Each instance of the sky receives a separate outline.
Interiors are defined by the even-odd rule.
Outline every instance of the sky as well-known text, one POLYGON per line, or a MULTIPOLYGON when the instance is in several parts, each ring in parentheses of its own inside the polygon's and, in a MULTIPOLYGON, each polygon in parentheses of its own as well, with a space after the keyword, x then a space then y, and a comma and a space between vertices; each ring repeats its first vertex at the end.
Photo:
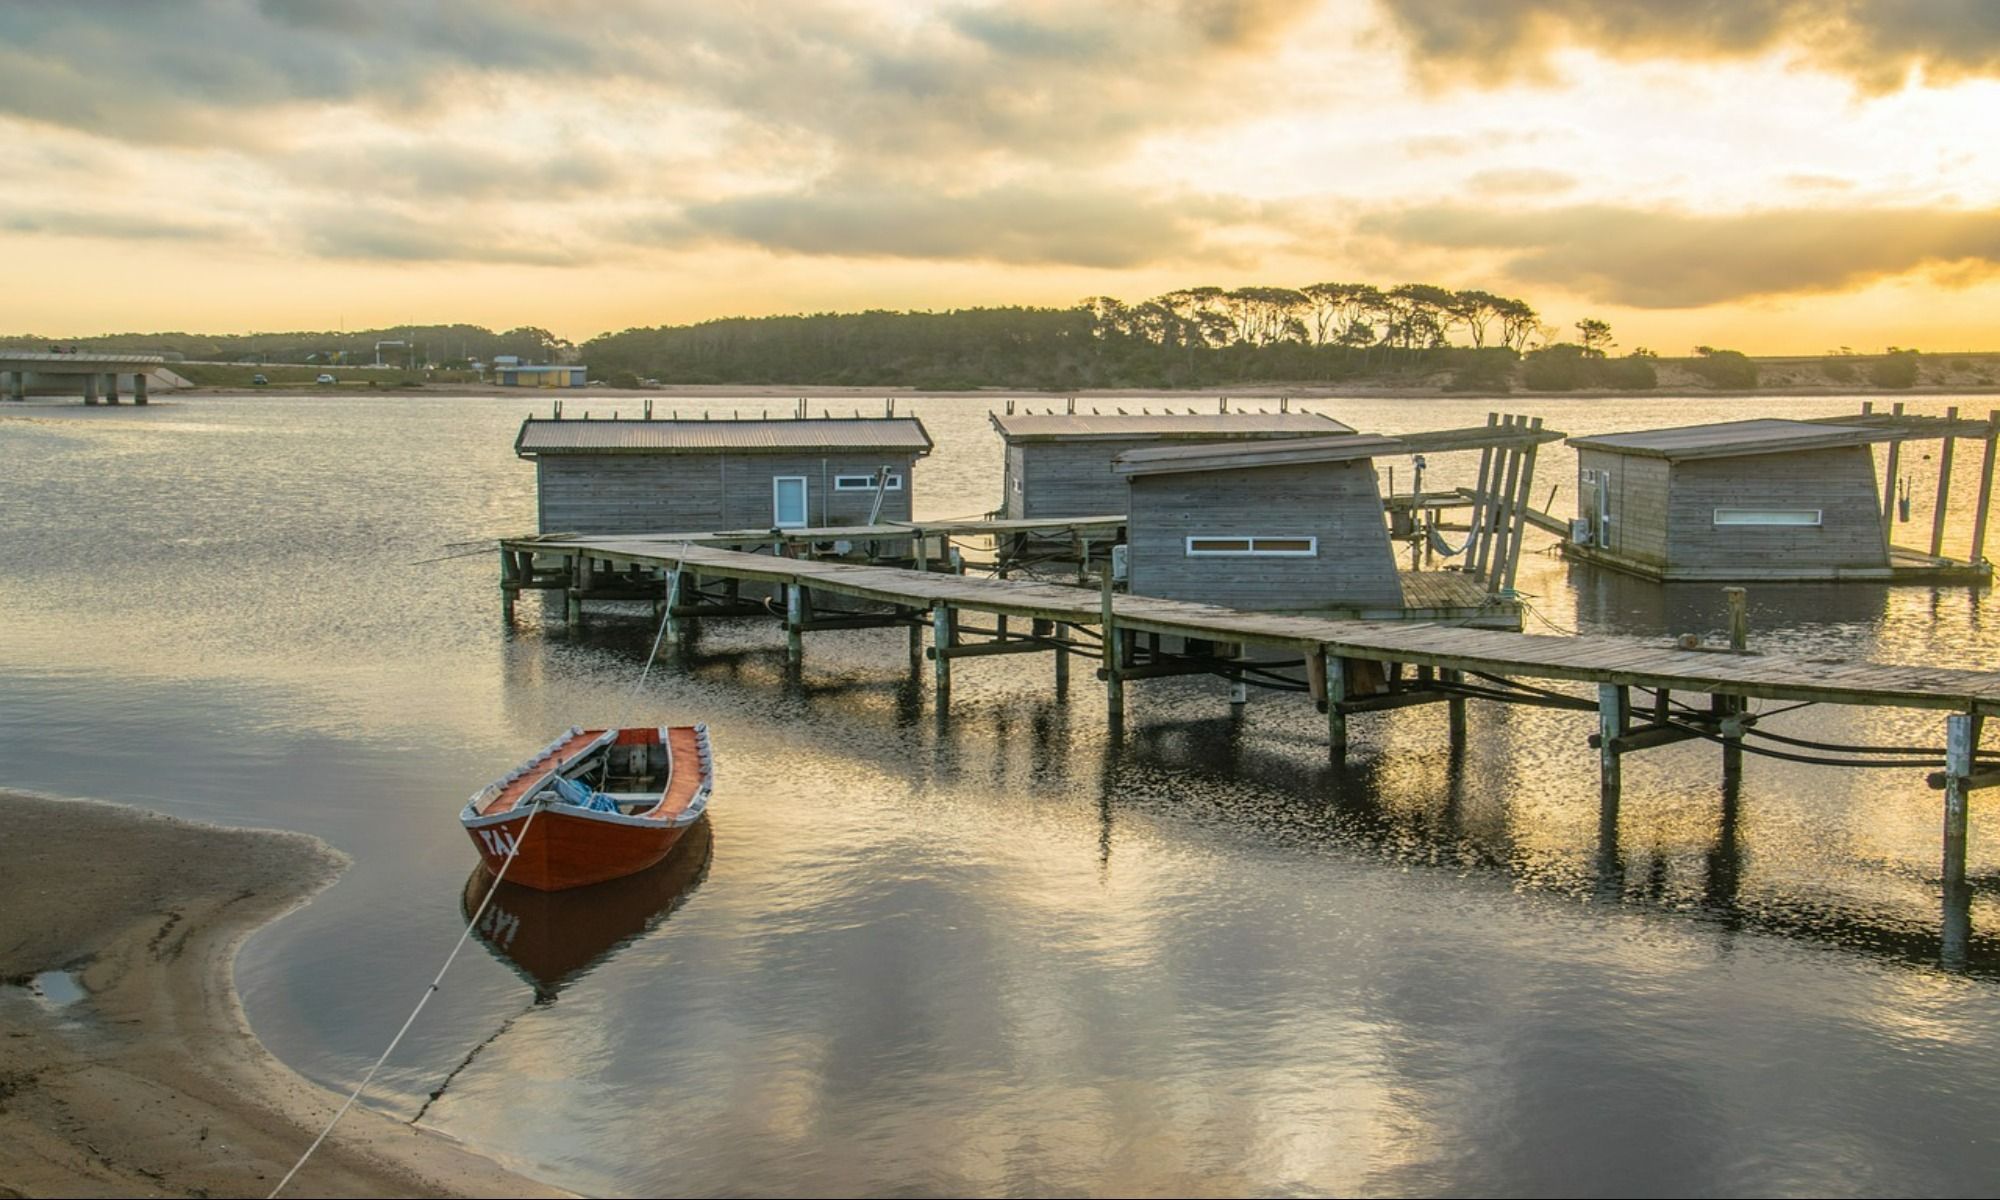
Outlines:
POLYGON ((1155 0, 1147 3, 667 0, 7 0, 0 26, 0 331, 62 337, 114 331, 332 329, 443 321, 542 326, 579 341, 604 331, 736 315, 1143 299, 1181 287, 1424 282, 1523 297, 1560 329, 1586 316, 1610 321, 1620 348, 1679 354, 1700 343, 1771 354, 1905 347, 2000 350, 2000 3, 1986 0, 1242 0, 1155 0))

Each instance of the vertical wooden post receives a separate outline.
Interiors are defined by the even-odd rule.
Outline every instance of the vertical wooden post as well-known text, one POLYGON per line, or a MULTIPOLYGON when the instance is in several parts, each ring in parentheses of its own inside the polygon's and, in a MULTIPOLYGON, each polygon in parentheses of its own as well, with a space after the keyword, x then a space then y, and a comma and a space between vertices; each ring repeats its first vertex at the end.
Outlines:
POLYGON ((678 645, 684 642, 684 629, 676 613, 681 604, 684 564, 677 563, 669 574, 664 593, 666 635, 678 645))
MULTIPOLYGON (((1487 494, 1492 484, 1495 449, 1488 446, 1482 449, 1476 487, 1471 512, 1467 522, 1468 547, 1465 568, 1476 574, 1480 568, 1482 559, 1479 548, 1483 526, 1490 502, 1487 494)), ((1499 425, 1500 413, 1488 412, 1486 426, 1490 429, 1499 425)))
POLYGON ((1108 569, 1101 574, 1101 601, 1100 622, 1109 719, 1115 724, 1122 721, 1124 709, 1122 670, 1124 665, 1123 638, 1116 626, 1114 603, 1114 582, 1108 569))
MULTIPOLYGON (((1488 590, 1498 590, 1503 577, 1502 549, 1512 497, 1517 487, 1522 455, 1518 450, 1510 447, 1504 451, 1504 481, 1496 497, 1491 519, 1487 524, 1493 527, 1487 534, 1487 545, 1484 552, 1483 572, 1488 590)), ((1503 423, 1510 428, 1518 425, 1522 418, 1509 416, 1503 423)))
POLYGON ((937 707, 941 715, 948 705, 951 682, 951 660, 948 651, 955 642, 955 612, 948 604, 938 603, 932 609, 932 653, 937 707))
MULTIPOLYGON (((1511 592, 1515 586, 1519 559, 1522 552, 1527 521, 1525 512, 1530 503, 1538 447, 1532 443, 1523 452, 1519 492, 1512 500, 1508 512, 1508 525, 1501 531, 1506 545, 1502 590, 1511 592)), ((1543 423, 1542 417, 1535 417, 1527 424, 1530 430, 1539 431, 1543 423)))
POLYGON ((96 406, 99 402, 99 386, 98 377, 94 372, 84 375, 84 401, 87 406, 96 406))
MULTIPOLYGON (((1942 557, 1945 528, 1949 507, 1949 497, 1954 455, 1955 435, 1948 431, 1943 438, 1939 461, 1939 473, 1936 491, 1929 553, 1933 558, 1942 557)), ((1958 406, 1948 406, 1946 416, 1948 421, 1957 422, 1959 411, 1958 406)))
POLYGON ((1058 699, 1066 698, 1069 683, 1070 665, 1070 653, 1067 647, 1070 637, 1071 627, 1065 623, 1055 623, 1052 627, 1052 631, 1059 644, 1054 652, 1054 681, 1058 699))
POLYGON ((1722 588, 1728 612, 1728 636, 1731 650, 1738 653, 1747 651, 1749 623, 1747 608, 1747 590, 1737 585, 1722 588))
POLYGON ((1346 714, 1341 706, 1348 693, 1345 660, 1323 648, 1320 652, 1323 662, 1328 724, 1330 760, 1335 767, 1344 767, 1348 757, 1348 730, 1346 714))
POLYGON ((1996 451, 2000 449, 2000 410, 1992 410, 1989 415, 1985 438, 1979 490, 1969 559, 1975 564, 1983 560, 1989 508, 1991 502, 1996 463, 1996 451))
POLYGON ((1967 780, 1972 773, 1983 720, 1979 715, 1966 713, 1948 715, 1946 733, 1945 801, 1943 841, 1943 878, 1947 889, 1966 884, 1967 833, 1968 825, 1967 780))
MULTIPOLYGON (((1897 475, 1900 451, 1900 440, 1891 440, 1888 445, 1886 456, 1885 481, 1883 500, 1882 522, 1885 544, 1893 544, 1892 530, 1897 497, 1897 475)), ((1905 404, 1899 401, 1892 404, 1892 416, 1902 416, 1905 404)))
POLYGON ((1240 711, 1247 705, 1248 695, 1248 686, 1243 677, 1239 674, 1232 677, 1230 696, 1230 703, 1232 710, 1240 711))
POLYGON ((908 632, 909 667, 913 673, 921 668, 924 650, 923 639, 923 623, 919 615, 921 610, 910 610, 908 632))
POLYGON ((516 559, 511 549, 502 548, 500 555, 502 607, 503 620, 511 624, 515 615, 516 598, 518 593, 519 575, 516 559))
MULTIPOLYGON (((1467 709, 1466 698, 1461 695, 1454 695, 1447 700, 1448 730, 1449 741, 1453 747, 1462 747, 1465 742, 1467 733, 1467 709)), ((1451 685, 1462 683, 1463 673, 1457 669, 1442 669, 1439 673, 1440 682, 1451 685)))
POLYGON ((1621 756, 1615 740, 1629 730, 1630 721, 1629 691, 1626 686, 1607 684, 1599 684, 1600 748, 1600 780, 1603 799, 1614 802, 1621 790, 1621 756))
POLYGON ((916 570, 921 573, 928 571, 928 560, 927 555, 928 549, 927 538, 920 528, 914 531, 913 547, 916 570))
POLYGON ((136 371, 134 379, 134 404, 138 406, 145 406, 149 405, 148 375, 142 371, 136 371))
POLYGON ((807 589, 800 583, 786 584, 786 645, 788 662, 795 665, 801 664, 803 656, 803 631, 801 627, 809 609, 809 600, 807 589))
POLYGON ((589 555, 568 556, 570 567, 566 609, 566 622, 572 629, 580 627, 583 621, 582 595, 591 582, 592 566, 589 555))
POLYGON ((107 403, 115 406, 121 403, 120 387, 117 372, 105 373, 104 378, 105 382, 104 389, 107 403))

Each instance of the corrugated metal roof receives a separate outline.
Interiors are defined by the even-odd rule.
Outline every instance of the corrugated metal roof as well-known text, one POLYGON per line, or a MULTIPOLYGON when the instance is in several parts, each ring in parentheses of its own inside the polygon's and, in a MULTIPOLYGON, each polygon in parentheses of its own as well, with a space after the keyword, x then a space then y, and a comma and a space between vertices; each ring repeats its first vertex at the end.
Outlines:
POLYGON ((1108 440, 1140 438, 1223 440, 1233 438, 1297 437, 1352 432, 1352 427, 1327 416, 1313 413, 1231 412, 1226 413, 1138 414, 990 414, 990 421, 1007 442, 1074 440, 1108 440))
POLYGON ((524 421, 516 443, 517 454, 695 454, 723 452, 772 453, 802 450, 889 450, 927 454, 933 445, 921 422, 913 417, 717 420, 557 419, 530 417, 524 421))
POLYGON ((1893 430, 1773 418, 1758 419, 1568 438, 1571 447, 1675 460, 1751 455, 1837 447, 1895 440, 1898 434, 1893 430))
POLYGON ((1126 451, 1113 458, 1112 469, 1117 474, 1127 476, 1236 470, 1275 466, 1353 461, 1406 452, 1404 444, 1395 438, 1378 435, 1343 435, 1333 437, 1280 439, 1245 443, 1215 443, 1141 448, 1126 451))

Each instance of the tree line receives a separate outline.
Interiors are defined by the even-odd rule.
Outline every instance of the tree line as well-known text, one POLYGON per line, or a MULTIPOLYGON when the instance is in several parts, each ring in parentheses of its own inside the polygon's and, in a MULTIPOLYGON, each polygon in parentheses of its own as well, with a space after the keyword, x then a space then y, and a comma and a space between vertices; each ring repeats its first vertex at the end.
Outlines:
POLYGON ((1490 387, 1511 373, 1515 360, 1554 333, 1526 301, 1476 289, 1456 290, 1425 284, 1318 283, 1304 287, 1185 288, 1134 304, 1102 295, 1068 308, 1000 307, 931 312, 867 312, 711 320, 689 325, 636 328, 600 336, 579 346, 580 357, 606 382, 836 384, 944 389, 990 386, 1059 390, 1101 387, 1194 387, 1251 381, 1333 382, 1364 376, 1420 375, 1447 369, 1465 377, 1466 386, 1490 387))

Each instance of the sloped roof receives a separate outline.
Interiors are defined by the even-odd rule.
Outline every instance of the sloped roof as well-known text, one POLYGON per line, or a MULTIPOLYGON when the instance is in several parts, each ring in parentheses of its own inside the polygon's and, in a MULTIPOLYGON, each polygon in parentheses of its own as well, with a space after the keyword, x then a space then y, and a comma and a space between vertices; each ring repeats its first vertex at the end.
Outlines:
POLYGON ((1353 461, 1408 452, 1404 444, 1395 438, 1378 435, 1350 434, 1328 437, 1150 447, 1125 451, 1113 459, 1112 470, 1127 477, 1161 474, 1235 470, 1275 466, 1353 461))
POLYGON ((1100 413, 989 414, 993 426, 1007 442, 1121 440, 1140 438, 1217 440, 1298 437, 1353 432, 1350 426, 1321 414, 1302 412, 1221 412, 1213 413, 1106 414, 1100 413))
POLYGON ((557 419, 529 417, 523 423, 514 448, 523 457, 544 454, 649 454, 778 453, 796 451, 893 451, 927 455, 933 444, 920 420, 914 417, 689 420, 601 419, 557 419))
POLYGON ((1623 454, 1679 460, 1765 454, 1867 444, 1896 440, 1899 435, 1896 430, 1773 418, 1748 420, 1569 438, 1567 443, 1575 448, 1600 450, 1623 454))

